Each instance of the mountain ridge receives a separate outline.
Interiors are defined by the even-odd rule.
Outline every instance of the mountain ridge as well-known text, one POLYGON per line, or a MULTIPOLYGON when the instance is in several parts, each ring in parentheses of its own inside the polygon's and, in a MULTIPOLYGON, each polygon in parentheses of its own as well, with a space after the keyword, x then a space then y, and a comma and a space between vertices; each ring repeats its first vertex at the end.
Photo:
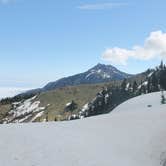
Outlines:
POLYGON ((69 86, 72 86, 84 84, 87 84, 102 83, 117 80, 123 80, 124 78, 128 78, 134 75, 128 74, 119 70, 113 66, 111 65, 107 65, 98 63, 97 65, 86 71, 78 74, 67 77, 62 78, 56 81, 50 82, 45 86, 43 88, 44 91, 51 90, 58 88, 69 86))
MULTIPOLYGON (((159 86, 161 81, 161 77, 166 78, 161 73, 166 70, 166 66, 162 65, 154 69, 148 70, 141 74, 138 74, 132 77, 118 81, 112 81, 107 83, 93 84, 87 84, 75 86, 69 86, 48 91, 44 91, 40 93, 23 96, 11 98, 12 99, 5 99, 1 101, 0 108, 4 111, 0 115, 0 123, 31 122, 56 121, 71 120, 78 119, 83 117, 87 117, 110 112, 117 106, 123 102, 133 97, 143 94, 159 91, 161 86, 159 86)), ((101 69, 98 65, 93 68, 89 70, 86 74, 93 74, 95 70, 98 74, 102 73, 97 71, 101 69)), ((165 103, 165 99, 163 96, 163 103, 165 103)), ((112 68, 113 71, 116 68, 112 68)), ((165 78, 164 82, 165 85, 165 78)))
POLYGON ((133 74, 129 74, 121 71, 115 67, 111 65, 107 65, 99 63, 98 64, 88 70, 84 72, 62 78, 55 81, 49 82, 44 86, 45 87, 30 90, 20 94, 18 96, 30 95, 34 95, 41 92, 44 92, 61 88, 69 86, 74 86, 87 84, 91 84, 106 83, 112 81, 116 81, 121 80, 134 76, 133 74))

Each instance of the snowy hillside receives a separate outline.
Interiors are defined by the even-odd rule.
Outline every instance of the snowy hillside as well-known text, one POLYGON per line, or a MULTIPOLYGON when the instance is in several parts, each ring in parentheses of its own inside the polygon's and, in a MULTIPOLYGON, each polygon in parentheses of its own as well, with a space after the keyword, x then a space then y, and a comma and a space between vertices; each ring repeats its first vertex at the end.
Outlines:
POLYGON ((117 111, 108 114, 75 121, 51 123, 16 124, 2 125, 0 127, 1 138, 0 141, 0 165, 5 166, 63 166, 112 166, 110 165, 119 166, 166 166, 166 109, 166 105, 160 105, 160 94, 154 93, 138 97, 136 102, 136 98, 132 99, 116 108, 117 111), (152 107, 145 107, 149 104, 152 104, 152 107), (132 111, 124 111, 120 109, 130 110, 132 111), (137 108, 138 112, 133 110, 137 108))
POLYGON ((40 106, 40 101, 35 101, 35 100, 37 96, 35 96, 33 97, 28 99, 24 101, 12 103, 12 109, 10 110, 5 118, 4 120, 3 118, 3 123, 18 123, 27 122, 31 122, 35 121, 38 117, 42 116, 46 107, 40 107, 39 104, 40 106))
MULTIPOLYGON (((166 110, 166 105, 161 105, 161 92, 153 92, 155 93, 151 93, 149 94, 143 95, 136 97, 131 100, 129 100, 123 103, 112 111, 115 111, 113 112, 118 111, 153 111, 164 110, 162 111, 166 110)), ((166 92, 163 93, 166 95, 166 92)))

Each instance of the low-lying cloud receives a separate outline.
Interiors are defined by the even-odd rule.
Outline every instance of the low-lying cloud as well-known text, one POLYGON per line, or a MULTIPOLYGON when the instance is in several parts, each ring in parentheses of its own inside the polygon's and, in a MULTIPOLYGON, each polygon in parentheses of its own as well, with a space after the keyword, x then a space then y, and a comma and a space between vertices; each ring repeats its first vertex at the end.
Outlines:
POLYGON ((12 97, 16 95, 24 92, 31 89, 32 88, 25 88, 11 87, 0 87, 0 99, 8 97, 12 97))
POLYGON ((110 62, 114 64, 117 64, 126 65, 128 60, 131 58, 146 61, 144 60, 149 60, 154 59, 159 57, 164 59, 165 57, 166 59, 166 33, 164 33, 161 31, 156 31, 150 33, 149 37, 146 38, 143 46, 134 46, 130 49, 121 48, 117 47, 106 49, 102 56, 103 59, 110 62))

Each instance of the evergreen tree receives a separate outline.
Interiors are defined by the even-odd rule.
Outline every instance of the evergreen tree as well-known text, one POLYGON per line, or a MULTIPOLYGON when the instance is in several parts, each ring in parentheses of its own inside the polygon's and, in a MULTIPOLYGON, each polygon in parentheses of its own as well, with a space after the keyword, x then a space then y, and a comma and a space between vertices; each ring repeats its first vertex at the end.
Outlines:
POLYGON ((141 88, 141 94, 146 94, 146 88, 144 84, 141 88))
POLYGON ((147 93, 150 93, 151 91, 151 81, 148 77, 147 89, 147 93))
POLYGON ((152 92, 155 92, 159 90, 158 85, 158 80, 155 74, 155 72, 152 76, 151 82, 152 84, 152 92))
POLYGON ((162 59, 160 66, 159 67, 162 71, 164 68, 164 66, 163 61, 162 59))
POLYGON ((128 90, 131 94, 133 91, 133 87, 131 83, 129 83, 129 86, 128 90))
POLYGON ((164 95, 163 89, 166 90, 166 70, 164 66, 160 73, 160 75, 159 82, 162 89, 161 90, 161 104, 166 104, 166 99, 164 95))
POLYGON ((121 85, 121 87, 122 91, 126 91, 127 81, 127 79, 124 79, 121 85))
POLYGON ((71 102, 72 103, 70 103, 66 106, 64 110, 66 112, 70 112, 68 111, 72 112, 77 109, 78 105, 77 104, 73 99, 71 102))
POLYGON ((165 98, 163 90, 162 89, 161 100, 161 104, 166 104, 166 98, 165 98))
POLYGON ((138 85, 136 81, 134 81, 133 85, 132 89, 133 87, 133 92, 135 93, 137 91, 138 85))
POLYGON ((73 100, 72 99, 71 106, 71 111, 75 111, 73 110, 77 109, 77 103, 73 100))
POLYGON ((162 89, 166 90, 166 70, 162 70, 160 74, 160 78, 159 82, 161 86, 162 89))

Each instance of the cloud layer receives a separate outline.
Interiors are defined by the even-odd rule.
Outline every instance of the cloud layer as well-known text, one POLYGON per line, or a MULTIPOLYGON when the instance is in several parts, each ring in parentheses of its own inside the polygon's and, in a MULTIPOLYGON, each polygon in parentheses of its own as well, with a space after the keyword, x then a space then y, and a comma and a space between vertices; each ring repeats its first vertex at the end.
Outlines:
POLYGON ((120 7, 126 5, 125 3, 95 3, 93 4, 84 4, 78 7, 79 9, 84 10, 100 10, 111 9, 116 7, 120 7))
POLYGON ((0 87, 0 99, 7 97, 12 97, 16 95, 24 92, 32 88, 24 88, 10 87, 0 87))
POLYGON ((165 57, 166 59, 166 33, 164 33, 161 31, 156 31, 150 33, 149 37, 146 38, 143 46, 133 46, 132 49, 127 49, 115 47, 113 48, 106 49, 102 56, 103 59, 111 62, 112 63, 117 64, 126 65, 128 60, 131 58, 141 60, 149 60, 154 59, 159 57, 164 59, 165 57))

